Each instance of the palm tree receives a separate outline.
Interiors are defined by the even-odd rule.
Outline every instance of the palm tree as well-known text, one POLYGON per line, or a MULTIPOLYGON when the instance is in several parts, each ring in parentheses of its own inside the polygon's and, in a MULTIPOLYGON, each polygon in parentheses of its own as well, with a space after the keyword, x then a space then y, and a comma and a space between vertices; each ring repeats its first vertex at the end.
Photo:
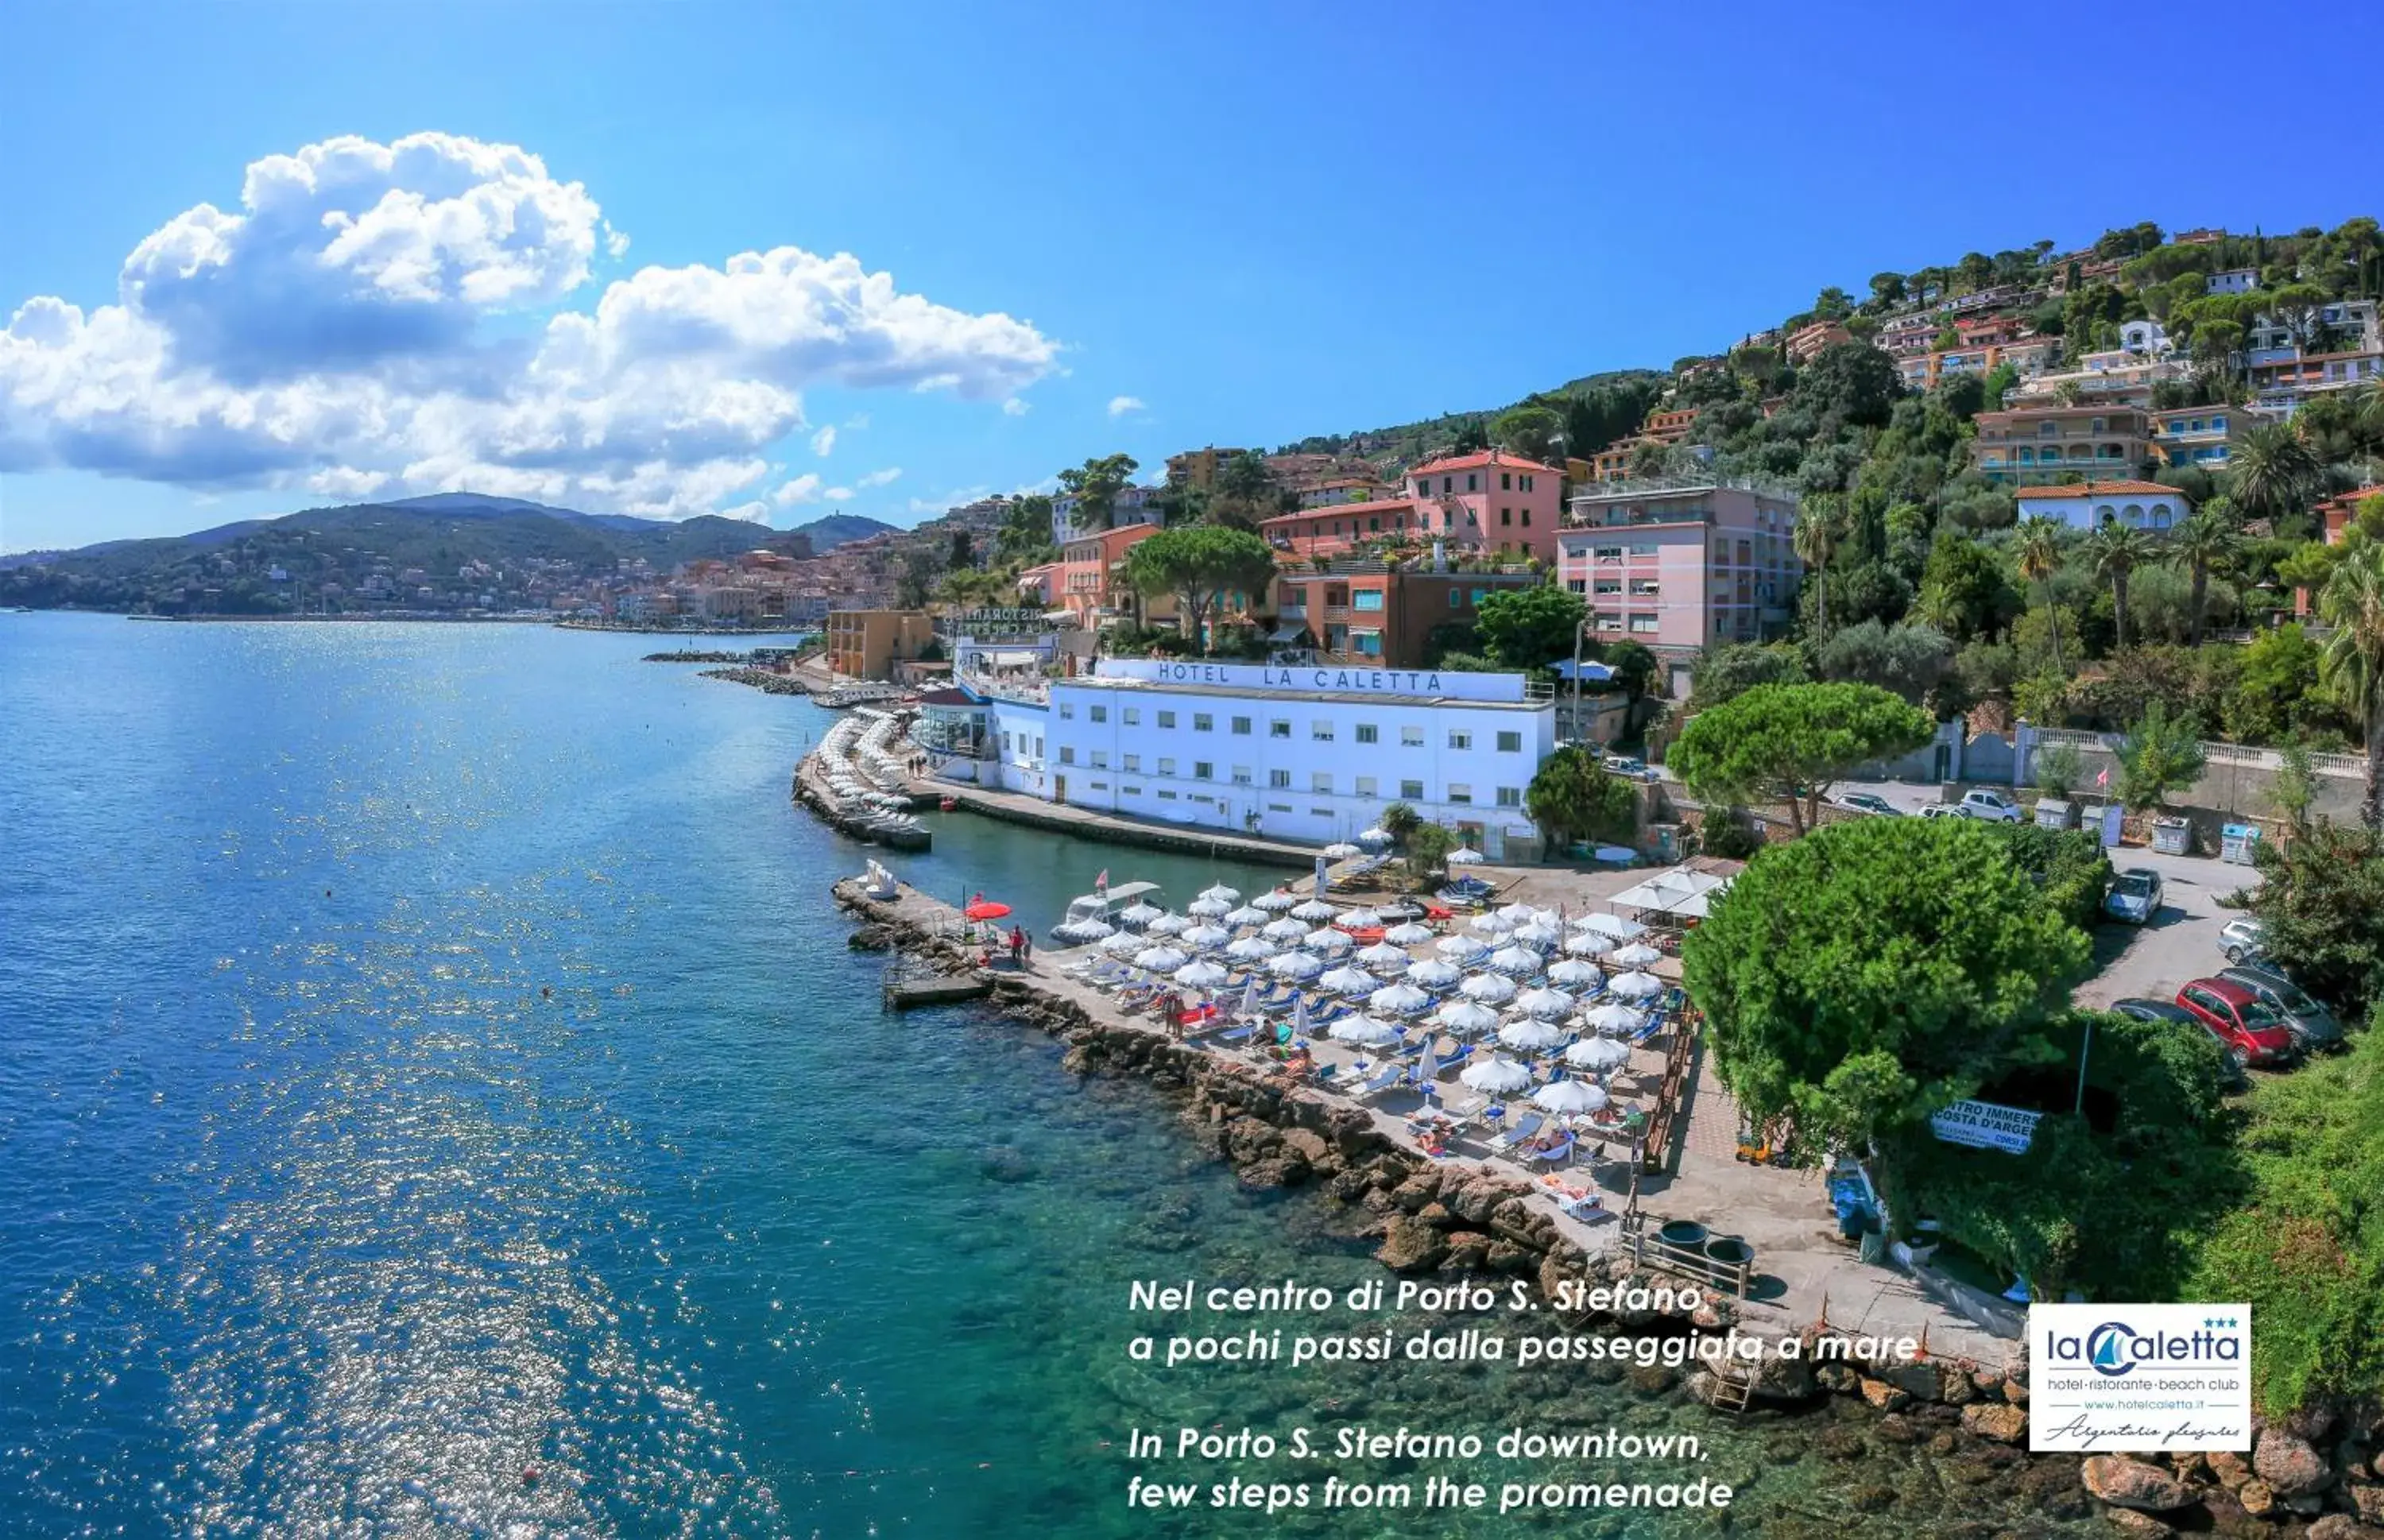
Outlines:
POLYGON ((2172 531, 2168 547, 2169 559, 2187 567, 2191 580, 2189 606, 2190 645, 2199 646, 2203 636, 2208 579, 2214 568, 2225 565, 2233 556, 2240 543, 2230 518, 2226 515, 2227 499, 2217 498, 2204 509, 2191 515, 2172 531))
POLYGON ((2300 433, 2288 423, 2268 423, 2253 428, 2231 454, 2234 501, 2253 516, 2275 519, 2302 509, 2323 476, 2322 466, 2300 433))
POLYGON ((2052 580, 2062 565, 2059 523, 2040 514, 2027 518, 2018 527, 2018 558, 2023 580, 2043 584, 2051 624, 2049 629, 2055 670, 2067 672, 2061 654, 2060 615, 2053 595, 2052 580))
POLYGON ((1807 497, 1790 533, 1794 553, 1810 572, 1814 585, 1817 625, 1822 640, 1829 633, 1826 581, 1828 562, 1836 540, 1835 510, 1831 499, 1822 496, 1807 497))
POLYGON ((2127 597, 2129 578, 2134 567, 2151 561, 2156 552, 2150 536, 2141 528, 2115 522, 2103 525, 2087 537, 2086 550, 2096 575, 2110 581, 2115 605, 2115 651, 2124 651, 2127 645, 2127 597))
POLYGON ((2362 815, 2369 828, 2384 828, 2384 547, 2357 547, 2338 565, 2319 595, 2320 616, 2333 628, 2322 652, 2321 674, 2342 691, 2360 714, 2366 739, 2366 769, 2362 815))

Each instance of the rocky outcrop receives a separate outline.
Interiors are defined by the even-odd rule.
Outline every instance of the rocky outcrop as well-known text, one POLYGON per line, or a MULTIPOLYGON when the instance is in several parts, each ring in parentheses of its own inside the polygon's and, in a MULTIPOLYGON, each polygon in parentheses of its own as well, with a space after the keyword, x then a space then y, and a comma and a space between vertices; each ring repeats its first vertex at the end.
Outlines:
POLYGON ((2084 1461, 2080 1474, 2087 1491, 2099 1501, 2119 1508, 2152 1512, 2164 1512, 2180 1509, 2194 1500, 2192 1493, 2167 1471, 2126 1456, 2092 1456, 2084 1461))

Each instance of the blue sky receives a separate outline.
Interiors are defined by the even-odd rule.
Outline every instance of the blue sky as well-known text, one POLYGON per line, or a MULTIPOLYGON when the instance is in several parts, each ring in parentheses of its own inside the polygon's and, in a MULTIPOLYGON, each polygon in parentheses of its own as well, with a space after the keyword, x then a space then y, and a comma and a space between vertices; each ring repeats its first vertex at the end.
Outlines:
MULTIPOLYGON (((2279 230, 2379 212, 2373 131, 2317 110, 2252 130, 2196 112, 2198 53, 2247 26, 2240 7, 2169 6, 2152 34, 2136 10, 2009 6, 1994 15, 1822 6, 1025 6, 439 5, 12 6, 0 31, 0 310, 19 311, 0 389, 0 549, 78 544, 463 480, 587 506, 741 513, 788 526, 836 508, 908 523, 973 493, 1028 487, 1089 454, 1126 450, 1153 474, 1171 449, 1261 443, 1502 403, 1578 375, 1711 350, 1807 304, 1819 286, 2049 238, 2067 246, 2133 220, 2279 230), (264 162, 266 202, 243 208, 243 178, 264 162), (738 253, 777 254, 741 276, 724 272, 738 253), (2042 56, 2014 45, 2036 30, 2060 40, 2042 56)), ((2293 32, 2348 60, 2384 44, 2384 11, 2349 4, 2303 6, 2293 32)))

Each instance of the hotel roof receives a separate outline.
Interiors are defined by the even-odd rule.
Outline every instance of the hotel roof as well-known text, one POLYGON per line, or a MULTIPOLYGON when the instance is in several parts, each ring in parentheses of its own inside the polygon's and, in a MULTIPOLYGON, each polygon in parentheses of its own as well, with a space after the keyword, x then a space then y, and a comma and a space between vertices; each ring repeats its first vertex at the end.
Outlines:
MULTIPOLYGON (((1361 703, 1389 708, 1408 706, 1442 707, 1530 712, 1551 709, 1552 699, 1512 701, 1482 700, 1461 697, 1376 691, 1275 689, 1255 686, 1219 685, 1096 676, 1080 676, 1050 681, 1054 688, 1086 688, 1162 692, 1173 695, 1193 695, 1249 700, 1253 699, 1361 703)), ((1397 670, 1405 673, 1431 672, 1424 670, 1397 670)))
POLYGON ((2179 489, 2140 480, 2123 479, 2097 483, 2069 484, 2038 488, 2016 489, 2016 495, 2022 499, 2082 499, 2113 495, 2172 495, 2191 501, 2179 489))
POLYGON ((1418 475, 1488 467, 1560 474, 1557 467, 1494 450, 1439 459, 1413 467, 1411 473, 1418 475))

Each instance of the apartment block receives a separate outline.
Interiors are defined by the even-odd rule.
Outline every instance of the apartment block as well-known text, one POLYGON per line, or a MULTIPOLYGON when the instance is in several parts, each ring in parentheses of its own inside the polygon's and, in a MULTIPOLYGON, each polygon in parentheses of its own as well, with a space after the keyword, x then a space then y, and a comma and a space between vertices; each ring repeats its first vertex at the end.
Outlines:
POLYGON ((1776 638, 1787 628, 1803 569, 1791 543, 1798 503, 1791 491, 1764 484, 1714 482, 1670 484, 1627 483, 1579 492, 1573 497, 1557 563, 1559 579, 1587 603, 1591 634, 1600 640, 1638 640, 1669 660, 1684 658, 1713 643, 1776 638))
POLYGON ((1974 419, 1979 428, 1971 447, 1974 466, 1992 482, 2018 486, 2138 478, 2157 457, 2150 413, 2135 406, 2103 404, 2067 405, 2052 403, 1980 413, 1974 419))
POLYGON ((828 613, 826 627, 826 654, 829 666, 836 674, 856 679, 885 681, 891 679, 896 662, 917 659, 920 650, 935 638, 931 619, 925 612, 912 610, 840 610, 828 613))
POLYGON ((1527 570, 1461 571, 1405 569, 1376 562, 1342 560, 1310 568, 1285 567, 1278 571, 1272 598, 1274 625, 1271 639, 1279 645, 1310 649, 1328 661, 1363 662, 1401 668, 1422 667, 1434 629, 1444 625, 1470 625, 1478 618, 1480 604, 1492 594, 1536 586, 1541 578, 1527 570))

